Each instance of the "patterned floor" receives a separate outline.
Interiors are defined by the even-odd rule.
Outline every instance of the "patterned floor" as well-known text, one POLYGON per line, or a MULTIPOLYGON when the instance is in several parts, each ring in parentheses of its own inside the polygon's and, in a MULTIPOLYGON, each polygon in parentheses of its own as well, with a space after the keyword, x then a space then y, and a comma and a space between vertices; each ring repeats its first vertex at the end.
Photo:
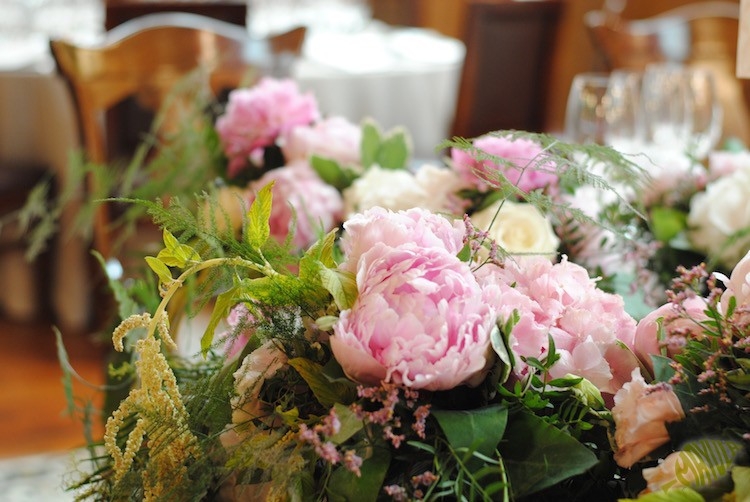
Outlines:
POLYGON ((0 460, 0 498, 5 502, 65 502, 74 500, 74 494, 63 490, 64 480, 68 478, 74 464, 75 456, 83 454, 78 452, 46 454, 12 458, 0 460))

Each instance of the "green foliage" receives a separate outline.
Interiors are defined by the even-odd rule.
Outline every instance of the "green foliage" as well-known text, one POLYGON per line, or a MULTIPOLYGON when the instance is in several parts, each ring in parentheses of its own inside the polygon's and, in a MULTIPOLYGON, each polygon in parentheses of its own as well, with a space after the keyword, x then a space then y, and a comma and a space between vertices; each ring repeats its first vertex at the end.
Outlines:
POLYGON ((666 207, 653 207, 650 212, 650 216, 651 228, 656 239, 662 242, 669 242, 687 228, 687 214, 683 211, 674 208, 666 207))
POLYGON ((513 494, 517 497, 524 497, 552 486, 567 479, 585 472, 595 466, 598 460, 595 454, 573 437, 551 425, 541 418, 529 412, 522 411, 510 416, 505 435, 498 448, 505 464, 513 494))
POLYGON ((336 468, 331 475, 326 487, 327 499, 332 502, 346 502, 354 500, 366 502, 374 502, 381 496, 383 483, 391 460, 391 456, 388 450, 383 448, 370 448, 361 468, 363 474, 359 477, 342 467, 336 468))
POLYGON ((332 379, 325 374, 321 365, 307 359, 301 358, 289 359, 289 365, 295 369, 302 377, 306 382, 320 404, 326 408, 331 408, 337 403, 342 403, 347 404, 352 402, 356 394, 355 385, 349 379, 332 379))
POLYGON ((491 457, 495 453, 498 444, 504 435, 508 417, 508 410, 506 406, 498 404, 475 410, 434 410, 432 414, 437 420, 451 447, 456 450, 463 448, 491 457))
POLYGON ((385 169, 403 169, 407 167, 411 148, 409 135, 403 128, 398 127, 386 133, 382 132, 377 124, 371 120, 365 120, 362 125, 361 160, 362 166, 366 169, 376 164, 385 169))
POLYGON ((343 190, 351 185, 354 180, 359 176, 359 172, 355 169, 350 167, 344 166, 334 160, 321 157, 317 155, 313 155, 310 159, 310 164, 323 181, 339 190, 343 190))
POLYGON ((269 221, 273 199, 272 194, 273 182, 261 188, 251 206, 248 215, 248 224, 245 230, 245 240, 252 248, 262 248, 267 241, 270 235, 270 228, 269 221))

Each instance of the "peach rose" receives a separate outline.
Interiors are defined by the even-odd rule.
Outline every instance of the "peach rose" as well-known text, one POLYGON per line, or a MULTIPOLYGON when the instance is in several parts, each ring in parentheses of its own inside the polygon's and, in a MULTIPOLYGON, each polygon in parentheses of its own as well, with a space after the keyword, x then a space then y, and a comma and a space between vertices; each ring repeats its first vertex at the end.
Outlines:
POLYGON ((615 394, 612 412, 616 427, 615 438, 617 449, 614 455, 615 460, 620 467, 628 468, 660 446, 669 442, 669 435, 665 425, 668 422, 681 421, 685 416, 679 401, 671 386, 663 382, 652 385, 646 384, 638 369, 634 369, 631 375, 631 381, 627 383, 615 394))
POLYGON ((693 452, 683 451, 678 451, 672 453, 656 466, 651 468, 643 468, 642 474, 647 484, 646 493, 648 493, 675 488, 680 488, 691 485, 695 480, 704 476, 709 469, 700 456, 693 452))

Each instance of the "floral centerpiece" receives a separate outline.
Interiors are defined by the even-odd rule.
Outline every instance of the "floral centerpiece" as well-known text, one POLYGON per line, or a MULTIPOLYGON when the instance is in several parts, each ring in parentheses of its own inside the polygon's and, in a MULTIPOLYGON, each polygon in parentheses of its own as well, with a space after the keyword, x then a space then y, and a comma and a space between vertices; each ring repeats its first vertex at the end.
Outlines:
POLYGON ((91 438, 91 452, 71 486, 80 499, 211 500, 612 500, 627 498, 697 500, 729 496, 741 501, 750 496, 745 457, 748 448, 745 261, 739 265, 720 293, 714 277, 697 269, 685 273, 669 303, 637 322, 595 272, 639 249, 629 226, 617 226, 643 217, 629 193, 644 187, 642 173, 631 160, 605 147, 570 145, 546 135, 506 131, 447 142, 445 165, 408 165, 408 135, 399 129, 385 133, 368 121, 357 128, 340 119, 322 118, 311 100, 288 82, 265 81, 255 88, 235 91, 209 137, 227 169, 219 182, 195 198, 173 197, 169 203, 132 197, 164 229, 160 252, 144 257, 151 274, 137 281, 110 281, 121 306, 112 345, 127 357, 109 369, 123 394, 110 393, 103 439, 91 438), (198 311, 209 312, 198 353, 185 353, 181 318, 198 311), (589 186, 607 200, 596 213, 574 202, 589 186), (720 449, 722 462, 709 462, 701 444, 720 449), (698 469, 690 479, 679 470, 688 460, 698 469), (597 248, 609 258, 592 262, 597 248), (688 294, 688 285, 709 293, 688 294))

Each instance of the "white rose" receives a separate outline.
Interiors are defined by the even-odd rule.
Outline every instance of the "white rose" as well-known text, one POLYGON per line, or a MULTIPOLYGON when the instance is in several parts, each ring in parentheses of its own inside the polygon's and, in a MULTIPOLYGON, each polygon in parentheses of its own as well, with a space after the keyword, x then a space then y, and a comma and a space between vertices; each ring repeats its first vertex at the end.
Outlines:
POLYGON ((517 203, 506 200, 500 201, 488 207, 471 215, 471 220, 475 227, 488 232, 501 248, 511 254, 540 254, 555 257, 559 242, 550 222, 534 205, 526 203, 517 203))
POLYGON ((406 170, 385 169, 376 165, 371 167, 349 187, 343 191, 345 210, 347 215, 361 212, 373 207, 381 207, 394 211, 404 210, 418 207, 438 213, 456 213, 459 204, 455 192, 460 188, 460 180, 456 172, 452 170, 427 164, 423 166, 414 173, 406 170))
POLYGON ((729 175, 718 179, 708 184, 705 191, 697 194, 691 199, 688 220, 688 237, 695 249, 718 259, 720 264, 731 270, 745 254, 750 247, 750 236, 744 236, 731 245, 726 247, 727 239, 735 233, 748 227, 750 223, 750 168, 742 168, 729 175))

